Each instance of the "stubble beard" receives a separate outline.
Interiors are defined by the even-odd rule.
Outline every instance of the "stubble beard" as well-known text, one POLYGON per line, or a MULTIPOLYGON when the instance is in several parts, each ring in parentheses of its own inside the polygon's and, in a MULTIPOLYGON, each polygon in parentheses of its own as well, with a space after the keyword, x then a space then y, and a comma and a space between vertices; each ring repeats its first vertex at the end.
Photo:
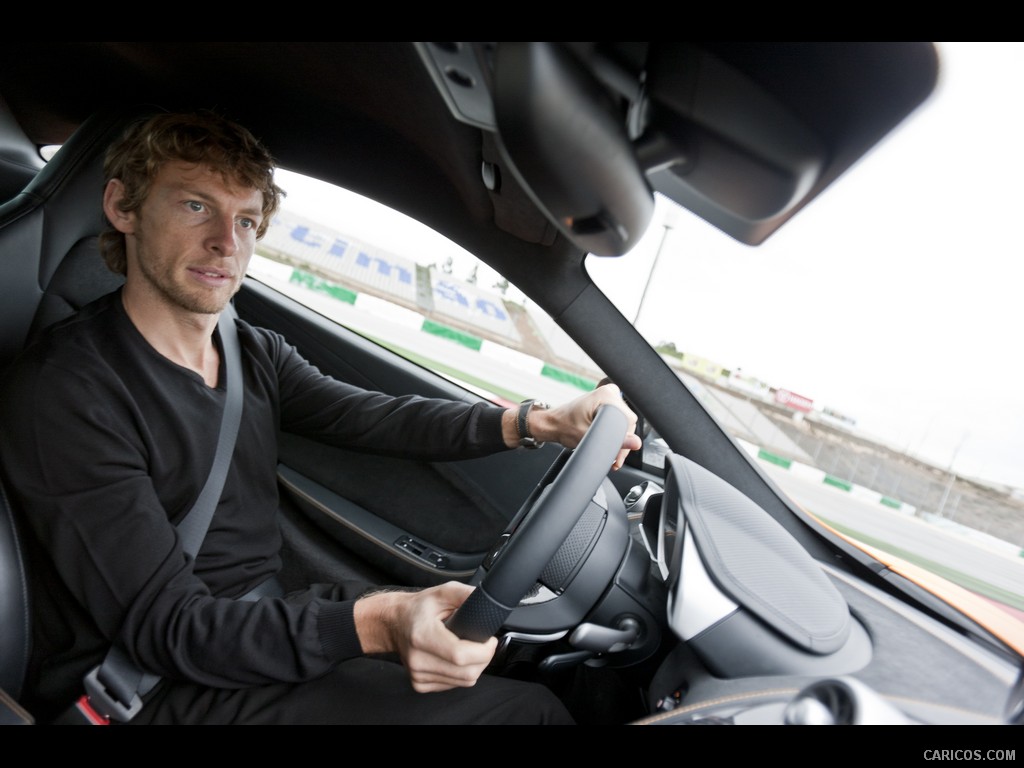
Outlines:
POLYGON ((154 259, 148 256, 142 238, 138 238, 137 262, 144 281, 170 305, 194 314, 216 315, 223 311, 240 286, 234 286, 227 296, 220 292, 197 287, 191 290, 177 280, 174 266, 169 267, 159 258, 154 259))

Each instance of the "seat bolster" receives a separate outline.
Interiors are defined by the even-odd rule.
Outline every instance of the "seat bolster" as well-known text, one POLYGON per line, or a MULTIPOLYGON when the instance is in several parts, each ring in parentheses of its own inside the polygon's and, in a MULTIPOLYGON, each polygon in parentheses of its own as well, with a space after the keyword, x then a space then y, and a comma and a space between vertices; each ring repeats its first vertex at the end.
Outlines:
POLYGON ((15 699, 20 697, 28 667, 31 645, 29 614, 29 588, 24 556, 18 534, 17 521, 6 489, 0 481, 0 625, 3 629, 0 633, 0 688, 15 699))
POLYGON ((0 99, 0 201, 5 201, 14 197, 36 176, 45 164, 31 140, 27 137, 1 96, 0 99))
POLYGON ((125 282, 123 276, 115 274, 106 267, 99 252, 97 236, 89 236, 75 243, 60 264, 39 302, 26 343, 31 343, 45 328, 77 311, 93 300, 114 290, 125 282))

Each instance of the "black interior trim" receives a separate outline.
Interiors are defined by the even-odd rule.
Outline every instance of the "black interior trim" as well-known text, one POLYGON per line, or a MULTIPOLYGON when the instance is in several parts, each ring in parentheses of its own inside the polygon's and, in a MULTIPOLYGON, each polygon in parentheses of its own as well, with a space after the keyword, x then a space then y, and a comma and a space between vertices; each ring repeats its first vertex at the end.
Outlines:
POLYGON ((278 470, 279 481, 325 530, 339 537, 333 525, 340 526, 376 547, 386 551, 390 557, 398 557, 406 563, 431 575, 440 574, 453 579, 468 579, 483 559, 485 552, 468 555, 451 552, 419 537, 414 537, 404 530, 383 520, 374 514, 316 483, 295 470, 280 464, 278 470))

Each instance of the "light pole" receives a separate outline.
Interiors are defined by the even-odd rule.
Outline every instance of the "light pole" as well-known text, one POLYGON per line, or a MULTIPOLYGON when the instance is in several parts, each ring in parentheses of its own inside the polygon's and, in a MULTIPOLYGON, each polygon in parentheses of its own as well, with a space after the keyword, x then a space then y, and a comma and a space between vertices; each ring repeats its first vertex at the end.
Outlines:
POLYGON ((950 478, 944 490, 937 512, 939 517, 943 517, 943 512, 953 486, 956 480, 956 474, 953 469, 956 457, 971 433, 966 431, 953 452, 949 465, 950 478))
POLYGON ((671 228, 668 224, 662 224, 663 228, 662 236, 650 268, 648 277, 643 290, 633 323, 634 328, 637 328, 638 321, 645 301, 647 293, 652 281, 655 270, 669 232, 671 228))

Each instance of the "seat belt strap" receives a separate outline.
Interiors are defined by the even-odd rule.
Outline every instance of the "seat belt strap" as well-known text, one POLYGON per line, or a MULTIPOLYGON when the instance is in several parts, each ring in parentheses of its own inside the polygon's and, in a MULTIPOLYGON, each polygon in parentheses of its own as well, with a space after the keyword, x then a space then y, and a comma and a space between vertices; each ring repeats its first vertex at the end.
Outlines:
MULTIPOLYGON (((241 357, 233 308, 229 306, 221 313, 218 323, 226 372, 226 398, 216 452, 209 476, 193 507, 177 527, 185 554, 194 559, 199 551, 220 498, 232 456, 242 412, 243 396, 241 357)), ((86 694, 61 719, 75 718, 90 724, 103 724, 111 719, 128 723, 142 707, 141 697, 160 681, 159 677, 143 673, 119 647, 113 645, 103 662, 85 676, 86 694)))
POLYGON ((220 499, 227 472, 230 465, 242 411, 243 400, 242 392, 241 356, 233 311, 226 309, 221 315, 218 323, 227 371, 226 400, 216 452, 207 482, 189 513, 178 525, 184 551, 194 558, 198 553, 220 499))

